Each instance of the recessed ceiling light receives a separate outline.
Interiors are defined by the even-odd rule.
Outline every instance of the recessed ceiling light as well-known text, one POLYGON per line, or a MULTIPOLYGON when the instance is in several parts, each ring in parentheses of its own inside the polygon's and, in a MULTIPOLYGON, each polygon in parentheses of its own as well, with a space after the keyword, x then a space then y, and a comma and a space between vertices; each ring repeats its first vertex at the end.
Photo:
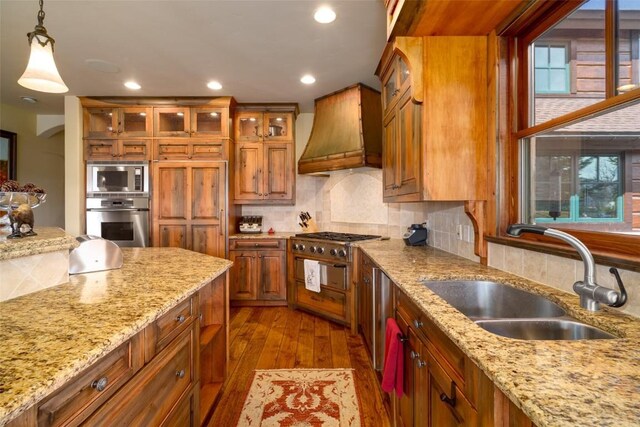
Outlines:
POLYGON ((222 84, 217 81, 209 81, 211 82, 207 83, 207 87, 213 90, 218 90, 222 89, 222 84))
POLYGON ((128 81, 124 83, 124 86, 132 90, 137 90, 141 89, 141 86, 137 83, 133 81, 128 81))
POLYGON ((315 83, 316 80, 312 75, 308 74, 306 75, 305 75, 299 80, 303 83, 308 85, 311 84, 315 83))
POLYGON ((317 22, 325 24, 333 22, 336 18, 336 14, 330 7, 324 6, 316 10, 314 14, 314 18, 317 22))
POLYGON ((21 99, 23 101, 29 103, 34 104, 38 102, 38 99, 37 99, 33 97, 26 96, 22 96, 21 99))

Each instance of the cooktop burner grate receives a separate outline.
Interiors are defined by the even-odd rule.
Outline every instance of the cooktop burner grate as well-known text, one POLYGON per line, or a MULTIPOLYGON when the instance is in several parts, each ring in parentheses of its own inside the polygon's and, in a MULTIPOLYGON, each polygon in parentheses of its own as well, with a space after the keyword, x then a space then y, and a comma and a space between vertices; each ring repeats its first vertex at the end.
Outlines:
POLYGON ((297 237, 326 240, 328 241, 351 242, 375 239, 379 238, 382 236, 374 235, 366 235, 346 233, 330 232, 318 232, 314 233, 303 233, 294 235, 297 237))

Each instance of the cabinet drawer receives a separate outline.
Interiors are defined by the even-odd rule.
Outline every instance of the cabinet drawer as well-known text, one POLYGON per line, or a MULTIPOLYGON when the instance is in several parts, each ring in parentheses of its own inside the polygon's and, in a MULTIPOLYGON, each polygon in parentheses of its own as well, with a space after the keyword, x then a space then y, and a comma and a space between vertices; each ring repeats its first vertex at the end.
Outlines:
POLYGON ((286 245, 284 239, 229 239, 229 250, 244 249, 259 249, 263 248, 273 250, 284 250, 286 245))
POLYGON ((196 323, 192 323, 192 327, 186 330, 173 341, 150 363, 143 369, 104 405, 97 410, 87 421, 84 425, 91 426, 142 426, 147 427, 160 425, 180 400, 187 395, 195 382, 195 367, 196 323))
POLYGON ((189 146, 188 142, 183 140, 171 141, 156 140, 154 150, 154 159, 159 160, 165 160, 188 159, 189 153, 189 146))
POLYGON ((303 283, 297 282, 296 302, 301 306, 312 309, 316 312, 328 315, 335 318, 346 320, 346 297, 344 293, 335 292, 325 288, 322 288, 320 294, 306 289, 303 283))
POLYGON ((225 158, 224 148, 224 144, 221 142, 192 142, 191 152, 192 158, 197 159, 221 159, 225 158))
POLYGON ((76 425, 103 403, 130 379, 143 365, 143 352, 141 340, 141 334, 138 334, 95 363, 88 369, 46 399, 38 407, 38 426, 54 426, 71 424, 76 425))
POLYGON ((197 314, 197 300, 197 296, 193 295, 177 305, 168 312, 163 315, 145 329, 145 361, 149 361, 176 336, 182 331, 187 328, 197 314))

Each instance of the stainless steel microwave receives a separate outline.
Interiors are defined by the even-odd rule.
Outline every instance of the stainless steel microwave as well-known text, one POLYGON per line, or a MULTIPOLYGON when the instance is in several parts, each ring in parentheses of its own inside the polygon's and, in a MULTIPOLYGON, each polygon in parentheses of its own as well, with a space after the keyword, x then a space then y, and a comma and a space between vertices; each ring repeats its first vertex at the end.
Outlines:
POLYGON ((140 195, 148 196, 149 190, 149 166, 148 162, 116 162, 112 163, 102 162, 87 162, 87 195, 96 195, 96 193, 116 193, 120 194, 141 193, 140 195))

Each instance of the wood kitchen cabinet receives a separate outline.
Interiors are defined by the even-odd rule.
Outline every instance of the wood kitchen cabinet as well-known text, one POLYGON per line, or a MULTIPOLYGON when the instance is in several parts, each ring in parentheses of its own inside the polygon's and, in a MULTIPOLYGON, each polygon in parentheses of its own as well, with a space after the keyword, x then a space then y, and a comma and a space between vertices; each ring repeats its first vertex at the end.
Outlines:
POLYGON ((371 356, 373 353, 373 300, 374 296, 373 287, 374 265, 370 258, 365 255, 360 253, 359 255, 358 276, 358 323, 360 331, 364 339, 364 342, 371 356))
POLYGON ((94 139, 109 139, 139 137, 150 137, 152 134, 152 108, 148 107, 99 107, 94 108, 85 108, 83 112, 83 134, 85 138, 94 139))
POLYGON ((243 105, 239 106, 235 118, 234 171, 234 204, 295 204, 295 120, 298 110, 297 104, 281 104, 272 106, 257 106, 243 105))
POLYGON ((286 289, 286 241, 282 239, 235 239, 230 242, 229 258, 234 264, 230 271, 230 298, 233 305, 286 305, 287 294, 286 289))
POLYGON ((233 107, 232 99, 228 97, 221 97, 209 102, 207 106, 191 107, 184 106, 166 107, 154 107, 154 128, 153 133, 155 137, 197 137, 202 136, 209 137, 228 138, 230 135, 230 111, 233 107))
POLYGON ((487 163, 487 37, 463 36, 442 36, 438 37, 396 37, 386 48, 376 72, 382 81, 383 127, 383 201, 388 202, 409 202, 435 200, 486 200, 487 169, 480 166, 487 163))
POLYGON ((179 247, 223 258, 226 254, 226 162, 156 162, 153 168, 153 190, 152 239, 153 246, 168 247, 179 247))
POLYGON ((397 402, 396 420, 399 426, 467 426, 471 427, 479 425, 478 408, 485 409, 488 401, 493 402, 492 390, 490 396, 480 396, 480 382, 484 381, 485 388, 488 380, 466 356, 400 291, 396 288, 396 321, 405 338, 404 359, 405 372, 404 394, 397 402))
POLYGON ((234 204, 295 204, 295 147, 293 143, 272 143, 245 143, 235 144, 235 183, 234 204))
POLYGON ((85 160, 123 160, 128 161, 143 160, 151 160, 151 141, 147 139, 85 139, 84 144, 84 156, 85 160))
POLYGON ((17 418, 8 423, 8 427, 57 426, 77 425, 100 426, 185 426, 194 427, 205 425, 212 412, 217 398, 227 377, 228 355, 228 275, 225 273, 206 284, 198 291, 173 307, 160 317, 30 408, 17 418))

